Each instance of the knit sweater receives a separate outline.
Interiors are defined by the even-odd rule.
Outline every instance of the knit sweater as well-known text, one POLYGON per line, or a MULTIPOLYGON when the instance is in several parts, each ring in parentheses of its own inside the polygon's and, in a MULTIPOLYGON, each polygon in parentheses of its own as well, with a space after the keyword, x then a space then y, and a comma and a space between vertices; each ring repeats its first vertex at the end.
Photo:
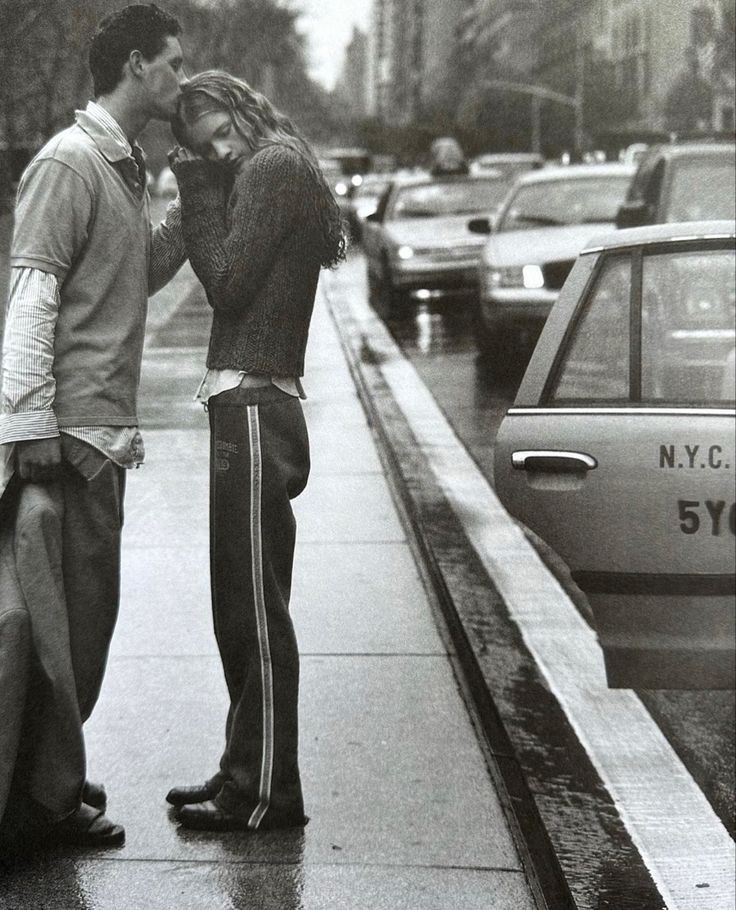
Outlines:
POLYGON ((242 370, 280 376, 303 376, 307 339, 320 268, 316 206, 323 191, 301 154, 280 144, 260 149, 233 179, 222 165, 200 160, 180 162, 174 166, 182 201, 183 234, 192 267, 204 287, 214 315, 207 359, 207 368, 242 370))

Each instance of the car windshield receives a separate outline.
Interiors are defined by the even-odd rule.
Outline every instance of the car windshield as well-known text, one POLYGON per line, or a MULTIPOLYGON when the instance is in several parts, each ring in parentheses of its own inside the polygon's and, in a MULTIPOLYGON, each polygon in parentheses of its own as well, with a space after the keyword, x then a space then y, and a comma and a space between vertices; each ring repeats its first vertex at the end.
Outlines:
POLYGON ((619 207, 623 201, 631 177, 625 174, 553 180, 520 186, 511 200, 497 226, 498 231, 521 230, 549 226, 613 222, 619 207))
POLYGON ((733 157, 724 157, 710 156, 679 161, 674 168, 665 221, 671 222, 716 219, 733 219, 736 213, 734 198, 736 194, 736 170, 733 157))
POLYGON ((405 187, 399 190, 392 207, 390 218, 396 220, 440 217, 454 215, 463 215, 495 211, 505 196, 508 184, 505 180, 491 179, 475 179, 462 181, 436 181, 405 187))

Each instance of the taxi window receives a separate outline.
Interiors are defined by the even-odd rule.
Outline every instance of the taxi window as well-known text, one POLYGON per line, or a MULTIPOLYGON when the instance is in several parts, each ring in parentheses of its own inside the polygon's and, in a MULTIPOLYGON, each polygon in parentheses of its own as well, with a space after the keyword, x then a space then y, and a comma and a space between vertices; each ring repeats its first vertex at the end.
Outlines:
POLYGON ((734 400, 736 335, 735 329, 736 275, 733 250, 713 249, 694 251, 678 251, 644 256, 642 272, 642 400, 681 404, 726 404, 734 400))
POLYGON ((629 314, 631 283, 631 269, 629 256, 614 256, 605 262, 589 297, 581 318, 577 321, 551 395, 552 401, 620 401, 629 399, 629 314))

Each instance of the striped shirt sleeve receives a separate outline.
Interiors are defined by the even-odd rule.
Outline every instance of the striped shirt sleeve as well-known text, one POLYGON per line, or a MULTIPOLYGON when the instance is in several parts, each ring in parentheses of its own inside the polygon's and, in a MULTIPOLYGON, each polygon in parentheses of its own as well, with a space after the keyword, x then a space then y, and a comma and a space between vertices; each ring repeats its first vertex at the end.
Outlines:
POLYGON ((151 253, 149 267, 149 294, 152 295, 162 288, 174 275, 187 259, 187 254, 184 242, 181 217, 181 199, 177 196, 167 207, 165 219, 152 232, 151 253))
POLYGON ((16 267, 11 270, 11 282, 3 344, 2 389, 0 396, 0 444, 25 440, 56 437, 60 434, 53 409, 56 387, 53 371, 55 329, 60 305, 58 283, 53 274, 29 267, 16 267))

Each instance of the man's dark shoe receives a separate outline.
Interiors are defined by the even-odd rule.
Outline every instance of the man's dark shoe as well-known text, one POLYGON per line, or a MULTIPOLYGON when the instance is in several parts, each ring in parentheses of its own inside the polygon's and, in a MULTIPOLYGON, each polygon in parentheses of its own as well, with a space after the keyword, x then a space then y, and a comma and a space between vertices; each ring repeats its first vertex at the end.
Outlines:
POLYGON ((181 807, 177 815, 178 819, 184 827, 198 830, 217 831, 254 831, 272 830, 278 828, 286 828, 301 827, 307 824, 308 818, 300 813, 282 813, 274 816, 269 810, 257 829, 249 826, 247 819, 235 815, 222 808, 214 801, 207 801, 181 807))
POLYGON ((114 823, 100 810, 95 808, 83 802, 79 809, 69 816, 51 827, 46 834, 44 841, 51 844, 61 844, 86 847, 111 847, 124 845, 125 839, 125 832, 122 826, 114 823))
POLYGON ((176 807, 180 807, 190 804, 202 803, 206 801, 214 799, 220 791, 222 785, 220 781, 213 779, 202 784, 188 787, 174 787, 166 794, 166 801, 176 807))
POLYGON ((104 786, 90 781, 86 781, 82 791, 82 802, 105 813, 107 806, 107 795, 104 786))

